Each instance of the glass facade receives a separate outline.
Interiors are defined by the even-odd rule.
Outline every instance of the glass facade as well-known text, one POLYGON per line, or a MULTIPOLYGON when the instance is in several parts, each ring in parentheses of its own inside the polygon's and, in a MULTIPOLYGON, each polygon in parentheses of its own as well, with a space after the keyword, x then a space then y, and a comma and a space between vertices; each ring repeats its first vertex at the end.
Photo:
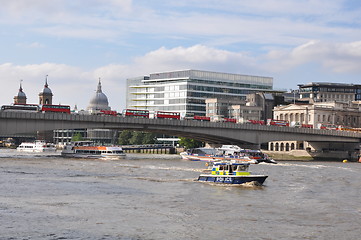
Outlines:
POLYGON ((127 108, 144 109, 152 111, 172 111, 181 112, 183 116, 187 113, 193 113, 201 115, 205 115, 206 111, 205 99, 210 98, 238 98, 245 101, 247 94, 254 92, 273 92, 273 78, 269 77, 252 76, 246 75, 224 73, 195 70, 183 70, 170 72, 154 73, 149 76, 127 79, 127 108))

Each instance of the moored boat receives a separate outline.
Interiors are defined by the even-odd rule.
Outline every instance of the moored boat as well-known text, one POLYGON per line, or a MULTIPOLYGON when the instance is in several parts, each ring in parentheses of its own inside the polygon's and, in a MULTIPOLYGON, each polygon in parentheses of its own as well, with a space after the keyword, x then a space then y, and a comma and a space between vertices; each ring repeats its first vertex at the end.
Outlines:
POLYGON ((120 146, 104 146, 98 145, 91 141, 74 141, 64 146, 63 151, 62 149, 61 155, 65 157, 76 158, 96 158, 103 159, 101 158, 117 159, 124 158, 126 155, 120 146))
POLYGON ((24 142, 19 145, 16 149, 21 152, 55 152, 56 150, 56 148, 54 144, 52 143, 47 143, 46 141, 42 140, 36 140, 33 142, 24 142))
POLYGON ((258 175, 252 174, 248 171, 250 163, 241 162, 233 160, 228 161, 223 161, 213 162, 211 168, 210 173, 200 174, 197 181, 211 182, 215 183, 230 184, 239 184, 252 183, 256 185, 262 185, 268 176, 264 175, 258 175))
POLYGON ((243 149, 238 146, 234 145, 224 145, 219 148, 197 148, 191 149, 185 152, 179 153, 183 159, 194 161, 205 161, 210 162, 226 160, 234 160, 242 162, 247 162, 256 164, 262 162, 273 163, 277 163, 273 159, 269 158, 266 154, 264 154, 259 150, 255 150, 243 149))

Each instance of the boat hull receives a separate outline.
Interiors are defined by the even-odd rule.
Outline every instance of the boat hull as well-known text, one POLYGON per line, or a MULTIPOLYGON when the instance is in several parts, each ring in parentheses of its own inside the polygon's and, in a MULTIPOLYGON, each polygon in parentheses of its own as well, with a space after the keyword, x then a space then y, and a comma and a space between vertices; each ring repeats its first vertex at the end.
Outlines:
POLYGON ((258 185, 262 185, 268 176, 262 175, 246 175, 242 176, 222 175, 221 175, 201 174, 198 179, 198 181, 209 182, 225 184, 241 184, 254 182, 258 185))
POLYGON ((49 152, 56 152, 56 148, 46 148, 40 149, 41 148, 37 149, 17 149, 18 152, 25 152, 32 153, 30 152, 34 153, 49 152))
POLYGON ((106 154, 108 155, 102 154, 98 155, 88 154, 68 153, 61 152, 63 153, 60 154, 64 157, 71 158, 80 158, 97 159, 122 159, 126 157, 126 154, 106 154))

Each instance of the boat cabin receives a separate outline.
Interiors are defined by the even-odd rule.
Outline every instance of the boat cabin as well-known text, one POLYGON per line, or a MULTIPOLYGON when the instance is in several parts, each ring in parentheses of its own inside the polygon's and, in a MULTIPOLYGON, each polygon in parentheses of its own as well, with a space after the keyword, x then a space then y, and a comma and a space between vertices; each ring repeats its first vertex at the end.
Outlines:
POLYGON ((224 161, 220 162, 216 162, 213 164, 212 171, 212 175, 250 175, 250 172, 248 171, 249 167, 250 164, 248 163, 228 161, 224 161))

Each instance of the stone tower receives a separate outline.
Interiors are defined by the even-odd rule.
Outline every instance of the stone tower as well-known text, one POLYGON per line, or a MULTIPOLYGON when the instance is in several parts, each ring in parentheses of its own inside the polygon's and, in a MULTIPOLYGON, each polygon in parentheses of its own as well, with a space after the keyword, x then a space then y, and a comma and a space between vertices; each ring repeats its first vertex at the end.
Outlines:
POLYGON ((52 103, 52 99, 53 95, 51 90, 48 86, 47 79, 48 75, 46 75, 45 83, 44 88, 39 94, 39 103, 40 105, 44 105, 48 104, 51 105, 52 103))
POLYGON ((19 91, 17 95, 18 96, 14 96, 14 104, 26 104, 26 102, 27 98, 25 93, 23 92, 22 85, 22 79, 20 82, 20 86, 19 91))

